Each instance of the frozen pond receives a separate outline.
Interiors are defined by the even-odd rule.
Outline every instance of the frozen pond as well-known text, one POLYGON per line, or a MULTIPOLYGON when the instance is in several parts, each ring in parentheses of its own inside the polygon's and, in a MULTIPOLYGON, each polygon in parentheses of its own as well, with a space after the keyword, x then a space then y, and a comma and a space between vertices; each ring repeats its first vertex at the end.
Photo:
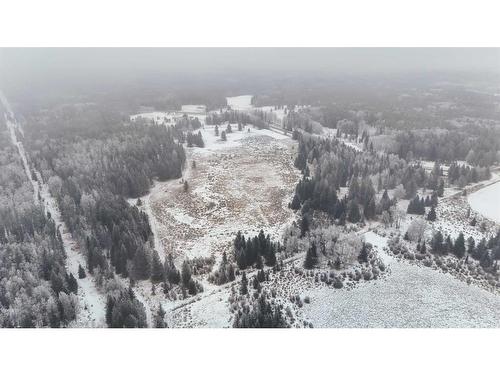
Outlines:
MULTIPOLYGON (((387 327, 401 328, 410 327, 500 327, 500 297, 477 287, 466 284, 449 275, 427 268, 399 262, 392 258, 390 265, 391 273, 384 279, 363 283, 354 290, 323 288, 310 291, 311 304, 304 306, 304 316, 313 323, 314 327, 333 327, 337 328, 364 327, 382 328, 387 327)), ((380 238, 379 245, 384 241, 380 238)))
POLYGON ((485 217, 500 223, 500 182, 497 182, 473 193, 468 196, 468 200, 470 205, 473 210, 478 212, 485 217))

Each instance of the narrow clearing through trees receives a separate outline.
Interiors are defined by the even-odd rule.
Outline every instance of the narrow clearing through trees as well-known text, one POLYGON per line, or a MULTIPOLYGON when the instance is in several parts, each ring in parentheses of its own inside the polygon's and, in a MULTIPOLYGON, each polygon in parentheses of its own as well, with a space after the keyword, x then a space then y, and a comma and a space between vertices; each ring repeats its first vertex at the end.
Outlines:
MULTIPOLYGON (((16 147, 22 160, 25 171, 34 188, 34 200, 44 205, 45 212, 52 217, 60 233, 67 256, 66 263, 67 272, 72 274, 77 278, 79 265, 85 265, 85 260, 82 254, 76 249, 78 245, 76 244, 61 217, 56 201, 51 195, 46 184, 41 183, 42 179, 39 171, 34 171, 37 181, 33 178, 22 142, 17 139, 17 132, 23 133, 18 123, 14 120, 7 119, 6 121, 11 137, 11 141, 16 147), (41 202, 39 202, 39 195, 41 198, 41 202)), ((104 297, 97 289, 90 275, 83 279, 78 279, 78 287, 79 310, 76 321, 72 324, 76 327, 105 327, 105 301, 104 297)), ((11 119, 15 118, 8 102, 4 95, 0 91, 0 98, 4 107, 8 112, 11 119)))

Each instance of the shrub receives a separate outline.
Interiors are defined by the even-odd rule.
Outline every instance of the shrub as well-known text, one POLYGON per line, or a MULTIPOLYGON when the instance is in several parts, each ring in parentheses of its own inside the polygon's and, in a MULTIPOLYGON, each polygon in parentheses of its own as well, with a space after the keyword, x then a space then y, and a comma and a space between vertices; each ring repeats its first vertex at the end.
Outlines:
POLYGON ((334 280, 333 284, 334 288, 339 289, 341 289, 343 286, 343 282, 339 279, 338 278, 334 280))
POLYGON ((364 271, 363 273, 363 277, 365 281, 371 280, 373 276, 371 272, 369 271, 364 271))

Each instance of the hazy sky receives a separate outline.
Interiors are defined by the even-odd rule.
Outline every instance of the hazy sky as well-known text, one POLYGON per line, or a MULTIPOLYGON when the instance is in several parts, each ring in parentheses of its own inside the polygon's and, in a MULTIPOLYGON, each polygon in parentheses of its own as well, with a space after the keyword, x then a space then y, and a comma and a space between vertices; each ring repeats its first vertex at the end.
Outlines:
POLYGON ((337 72, 351 71, 356 72, 383 72, 441 70, 500 70, 500 49, 462 48, 318 48, 208 48, 189 49, 169 48, 158 49, 144 48, 110 48, 8 49, 2 48, 0 52, 0 67, 2 74, 37 74, 47 72, 53 73, 61 70, 65 72, 84 72, 143 71, 154 72, 183 71, 187 72, 204 71, 222 71, 226 69, 246 69, 322 70, 337 72))
POLYGON ((0 52, 0 88, 25 90, 31 87, 53 87, 72 86, 113 82, 139 82, 143 80, 167 80, 181 76, 197 78, 212 75, 274 74, 279 71, 284 74, 297 73, 305 76, 310 73, 317 75, 364 75, 377 76, 377 74, 423 74, 431 72, 467 72, 497 74, 500 78, 500 49, 462 48, 195 48, 191 49, 173 48, 54 48, 10 49, 2 48, 0 52))

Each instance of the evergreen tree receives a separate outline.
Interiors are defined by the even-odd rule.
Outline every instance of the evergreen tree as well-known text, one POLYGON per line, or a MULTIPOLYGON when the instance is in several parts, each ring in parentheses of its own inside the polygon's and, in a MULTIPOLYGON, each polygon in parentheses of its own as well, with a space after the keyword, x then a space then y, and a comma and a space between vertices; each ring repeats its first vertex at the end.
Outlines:
POLYGON ((297 193, 295 193, 291 203, 290 204, 290 208, 295 211, 299 209, 301 204, 300 199, 297 193))
POLYGON ((420 249, 420 253, 422 254, 426 254, 427 251, 426 246, 426 242, 424 241, 420 249))
POLYGON ((300 222, 301 236, 300 235, 301 239, 309 230, 309 220, 306 215, 302 215, 301 224, 300 222))
POLYGON ((215 136, 219 136, 219 130, 218 125, 215 125, 215 136))
POLYGON ((221 133, 221 140, 223 141, 227 141, 227 138, 226 133, 227 132, 223 131, 221 133))
POLYGON ((360 221, 361 220, 361 216, 357 202, 355 200, 351 200, 348 205, 348 213, 347 217, 350 222, 352 223, 356 223, 360 221))
POLYGON ((84 268, 80 265, 82 264, 79 264, 78 269, 78 275, 79 279, 82 279, 86 277, 86 274, 84 268))
POLYGON ((261 286, 259 281, 257 277, 254 277, 253 280, 253 288, 258 291, 262 290, 261 289, 261 286))
POLYGON ((106 315, 105 313, 106 318, 106 322, 109 328, 110 327, 112 326, 112 318, 113 310, 115 302, 114 298, 113 298, 109 295, 107 296, 106 309, 106 315))
POLYGON ((449 254, 447 253, 453 252, 453 247, 454 249, 453 243, 451 239, 450 235, 447 235, 446 239, 443 246, 443 251, 444 255, 449 254))
POLYGON ((368 245, 364 242, 363 241, 361 250, 358 256, 358 261, 361 263, 366 263, 368 260, 368 245))
POLYGON ((471 255, 474 253, 475 247, 475 242, 473 237, 471 235, 467 240, 467 252, 470 256, 471 255))
POLYGON ((263 262, 262 257, 261 255, 257 255, 256 259, 257 259, 255 266, 258 269, 262 269, 263 267, 263 262))
POLYGON ((136 251, 133 260, 133 267, 134 277, 138 280, 144 280, 150 278, 151 274, 151 256, 149 252, 143 246, 139 246, 136 251))
POLYGON ((179 284, 181 279, 181 277, 180 273, 175 266, 173 259, 172 254, 169 254, 165 262, 164 268, 167 279, 171 284, 179 284))
POLYGON ((306 257, 304 263, 304 268, 309 269, 311 269, 316 266, 318 262, 318 258, 316 245, 314 241, 309 248, 306 254, 306 257))
POLYGON ((427 219, 428 220, 433 222, 436 221, 437 217, 436 219, 436 212, 434 206, 432 206, 428 214, 427 219))
POLYGON ((440 197, 443 197, 444 191, 444 181, 445 180, 441 179, 440 178, 438 187, 437 191, 437 195, 440 197))
POLYGON ((72 275, 74 274, 70 273, 67 280, 69 293, 70 292, 73 293, 76 295, 78 292, 78 284, 76 278, 72 275))
POLYGON ((243 270, 242 275, 242 277, 240 287, 240 293, 241 295, 245 295, 248 294, 248 281, 246 275, 246 274, 243 270))
POLYGON ((159 282, 163 281, 165 276, 164 272, 164 268, 161 262, 157 251, 155 250, 154 249, 152 259, 152 263, 151 278, 153 282, 159 282))
POLYGON ((464 236, 462 232, 461 231, 455 241, 453 249, 454 254, 459 258, 462 258, 465 254, 465 241, 464 236))
POLYGON ((154 321, 154 327, 157 328, 168 328, 168 326, 165 322, 164 318, 166 314, 160 302, 159 307, 157 313, 155 314, 154 321))
POLYGON ((433 253, 438 254, 444 253, 443 252, 443 236, 441 232, 440 231, 436 231, 433 236, 431 243, 431 248, 433 253))
POLYGON ((192 273, 190 264, 189 263, 187 260, 185 260, 182 265, 181 275, 182 283, 185 287, 188 287, 189 283, 190 282, 192 273))

